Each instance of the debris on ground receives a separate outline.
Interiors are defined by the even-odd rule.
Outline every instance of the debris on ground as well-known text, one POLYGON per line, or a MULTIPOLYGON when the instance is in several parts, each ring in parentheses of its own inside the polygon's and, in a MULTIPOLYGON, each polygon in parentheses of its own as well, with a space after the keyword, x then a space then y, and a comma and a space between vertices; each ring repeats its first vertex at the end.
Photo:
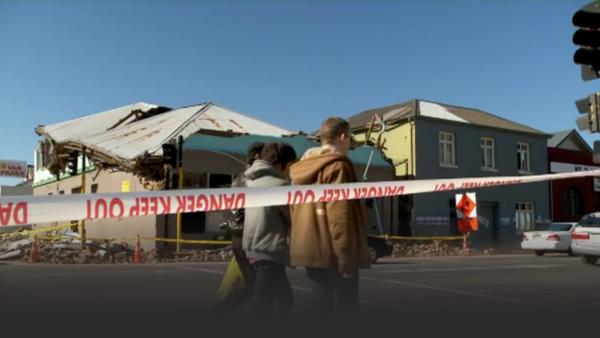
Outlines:
MULTIPOLYGON (((82 250, 80 234, 69 229, 65 229, 46 234, 37 238, 37 261, 41 263, 62 264, 115 264, 132 263, 135 251, 135 245, 122 241, 89 239, 82 250)), ((395 258, 418 257, 465 256, 461 241, 452 241, 428 240, 426 241, 402 241, 394 243, 391 257, 395 258)), ((213 245, 211 250, 204 247, 184 250, 180 253, 166 252, 158 252, 154 249, 146 251, 142 250, 142 260, 147 263, 178 262, 210 262, 229 261, 233 255, 231 246, 226 246, 215 249, 213 245)), ((29 261, 33 240, 27 232, 19 232, 0 237, 0 260, 14 260, 29 261)), ((481 249, 469 248, 466 255, 492 255, 498 253, 493 249, 481 249)))
MULTIPOLYGON (((393 252, 391 257, 397 258, 408 257, 428 257, 451 256, 464 256, 465 252, 463 251, 462 242, 445 242, 433 240, 435 241, 403 242, 395 243, 393 246, 393 252)), ((477 255, 492 255, 497 252, 492 248, 483 250, 475 248, 468 248, 466 255, 470 256, 477 255)))
MULTIPOLYGON (((87 240, 83 250, 81 244, 81 238, 77 232, 69 230, 38 237, 36 241, 37 249, 37 262, 55 264, 115 264, 132 263, 135 250, 135 245, 116 240, 87 240)), ((142 250, 142 261, 149 263, 172 262, 186 262, 229 261, 233 255, 231 246, 214 249, 199 248, 192 250, 183 250, 180 254, 168 253, 158 253, 154 250, 142 250)), ((15 233, 9 237, 0 237, 0 260, 15 260, 28 261, 31 253, 33 239, 26 233, 15 233)))

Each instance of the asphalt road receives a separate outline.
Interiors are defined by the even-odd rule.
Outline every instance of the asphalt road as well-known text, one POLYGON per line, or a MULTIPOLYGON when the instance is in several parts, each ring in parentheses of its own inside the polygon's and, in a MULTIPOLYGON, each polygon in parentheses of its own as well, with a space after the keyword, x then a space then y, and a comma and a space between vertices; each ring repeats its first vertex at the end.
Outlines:
MULTIPOLYGON (((463 313, 574 312, 600 313, 600 266, 583 265, 578 258, 556 255, 537 257, 530 255, 506 256, 416 259, 388 259, 361 273, 361 299, 365 312, 450 315, 463 313)), ((116 265, 51 265, 16 263, 0 263, 0 312, 53 312, 139 312, 205 313, 216 301, 216 290, 226 267, 225 263, 116 265)), ((295 292, 297 312, 306 308, 309 289, 302 269, 288 271, 295 292)))

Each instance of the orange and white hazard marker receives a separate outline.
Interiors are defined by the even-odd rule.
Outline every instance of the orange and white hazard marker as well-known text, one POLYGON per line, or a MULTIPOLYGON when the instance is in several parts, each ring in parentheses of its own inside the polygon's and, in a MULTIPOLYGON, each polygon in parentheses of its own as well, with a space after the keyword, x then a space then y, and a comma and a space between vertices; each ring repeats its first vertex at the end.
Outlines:
POLYGON ((468 233, 478 231, 477 207, 476 198, 476 193, 465 193, 463 194, 456 194, 456 202, 457 218, 458 228, 459 232, 464 233, 468 233))
POLYGON ((462 253, 467 256, 469 252, 467 241, 471 233, 478 231, 477 205, 475 193, 466 193, 462 194, 456 194, 457 223, 459 232, 463 234, 463 249, 462 253))

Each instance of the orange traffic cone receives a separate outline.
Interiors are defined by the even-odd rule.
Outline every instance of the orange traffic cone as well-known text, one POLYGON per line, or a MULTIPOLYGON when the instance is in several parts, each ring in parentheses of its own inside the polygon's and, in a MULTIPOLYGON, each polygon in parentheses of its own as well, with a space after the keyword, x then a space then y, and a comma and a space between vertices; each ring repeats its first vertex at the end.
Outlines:
POLYGON ((39 256, 37 244, 37 239, 34 235, 33 239, 30 254, 29 262, 33 263, 39 261, 39 256))
POLYGON ((138 264, 142 263, 142 254, 140 242, 140 237, 138 234, 137 238, 136 247, 134 252, 133 261, 134 264, 138 264))

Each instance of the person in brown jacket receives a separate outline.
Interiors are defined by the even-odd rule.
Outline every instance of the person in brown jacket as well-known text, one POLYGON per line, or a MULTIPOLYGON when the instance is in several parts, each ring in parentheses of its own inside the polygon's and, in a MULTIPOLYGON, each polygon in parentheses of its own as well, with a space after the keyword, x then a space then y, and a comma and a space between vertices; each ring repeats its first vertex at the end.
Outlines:
MULTIPOLYGON (((291 209, 291 217, 292 221, 290 251, 292 266, 306 267, 307 276, 311 283, 312 307, 315 312, 328 312, 335 309, 354 312, 359 310, 358 289, 358 270, 371 267, 367 247, 366 226, 362 206, 359 200, 342 201, 295 205, 291 209)), ((298 162, 289 169, 292 185, 325 184, 334 184, 356 182, 357 178, 353 164, 346 155, 352 146, 352 137, 348 122, 341 118, 333 117, 323 121, 320 129, 321 147, 309 149, 298 162)))

